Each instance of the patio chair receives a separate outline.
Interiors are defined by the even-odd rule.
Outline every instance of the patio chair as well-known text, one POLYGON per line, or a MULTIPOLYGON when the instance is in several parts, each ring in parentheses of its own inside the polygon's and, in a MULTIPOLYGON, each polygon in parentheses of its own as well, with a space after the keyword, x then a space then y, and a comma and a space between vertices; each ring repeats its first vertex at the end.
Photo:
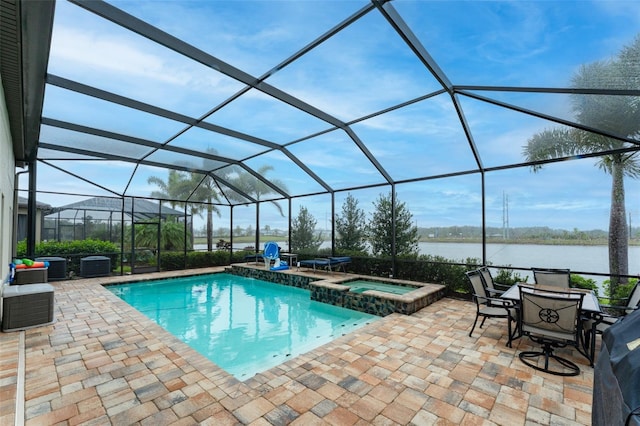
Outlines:
POLYGON ((490 270, 486 265, 478 269, 484 282, 485 287, 490 296, 499 296, 503 294, 508 288, 502 289, 496 288, 496 284, 493 280, 490 270))
POLYGON ((584 292, 568 292, 547 290, 541 291, 529 287, 519 286, 520 304, 519 328, 522 335, 527 336, 535 343, 542 345, 542 351, 524 351, 519 353, 519 357, 524 364, 537 370, 560 376, 574 376, 580 374, 580 368, 573 362, 554 353, 554 348, 562 348, 568 346, 573 346, 589 360, 589 356, 581 347, 582 322, 580 318, 580 311, 584 292))
POLYGON ((487 293, 484 284, 480 270, 465 272, 472 286, 473 294, 473 299, 476 305, 476 316, 469 335, 471 337, 479 318, 483 317, 479 327, 482 328, 487 318, 507 318, 508 337, 507 346, 511 348, 511 342, 513 338, 511 324, 516 318, 515 307, 511 301, 503 299, 490 297, 487 293))
POLYGON ((597 334, 601 334, 612 325, 619 321, 620 319, 634 311, 640 309, 640 280, 634 287, 627 298, 617 299, 608 299, 620 304, 619 305, 601 304, 600 305, 604 312, 592 318, 586 320, 583 325, 585 333, 585 338, 587 345, 591 338, 595 338, 597 334))
POLYGON ((538 285, 542 285, 560 288, 561 289, 566 289, 570 288, 571 279, 570 278, 570 269, 554 269, 532 268, 534 278, 534 282, 538 285))

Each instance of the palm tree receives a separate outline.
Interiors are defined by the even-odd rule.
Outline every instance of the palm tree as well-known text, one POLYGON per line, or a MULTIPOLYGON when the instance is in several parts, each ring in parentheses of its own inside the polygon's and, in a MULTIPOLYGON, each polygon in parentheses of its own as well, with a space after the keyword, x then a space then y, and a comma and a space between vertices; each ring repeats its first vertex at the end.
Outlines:
MULTIPOLYGON (((524 148, 524 154, 528 161, 537 161, 566 156, 570 156, 607 151, 614 151, 614 153, 602 156, 597 163, 598 168, 612 175, 611 206, 609 228, 609 263, 611 278, 609 291, 612 296, 619 284, 627 283, 627 279, 619 275, 628 275, 628 237, 625 206, 624 177, 640 178, 640 159, 638 151, 623 152, 619 150, 631 147, 630 143, 578 129, 563 129, 555 128, 546 130, 533 136, 524 148)), ((636 96, 606 95, 582 95, 574 94, 571 99, 577 122, 583 125, 600 129, 608 133, 636 139, 640 138, 640 104, 636 96)), ((597 62, 582 66, 572 79, 572 87, 579 88, 618 89, 616 90, 637 89, 640 85, 640 37, 636 37, 635 41, 621 51, 615 60, 597 62)), ((534 164, 533 170, 538 171, 543 166, 534 164)))
POLYGON ((185 204, 179 200, 184 200, 189 193, 189 186, 190 179, 185 173, 174 170, 170 170, 166 182, 159 177, 155 176, 151 176, 146 180, 150 184, 156 185, 161 189, 151 192, 151 196, 157 199, 166 200, 173 209, 177 206, 185 204))
POLYGON ((213 177, 207 175, 203 180, 202 175, 193 172, 191 176, 192 187, 199 183, 199 185, 190 197, 191 200, 201 202, 204 204, 191 204, 191 213, 201 215, 203 211, 206 211, 206 225, 207 251, 213 251, 213 213, 215 212, 219 218, 220 212, 213 202, 219 202, 219 192, 218 187, 213 177))
MULTIPOLYGON (((236 178, 233 181, 234 185, 245 193, 251 196, 259 202, 263 195, 276 192, 271 187, 248 172, 243 171, 239 171, 236 178)), ((269 165, 264 165, 257 170, 257 173, 264 177, 266 177, 267 172, 274 170, 274 167, 269 165)), ((278 179, 271 179, 271 183, 286 192, 287 190, 286 184, 278 179)), ((285 216, 280 204, 275 201, 270 201, 271 204, 275 206, 281 216, 285 216)))

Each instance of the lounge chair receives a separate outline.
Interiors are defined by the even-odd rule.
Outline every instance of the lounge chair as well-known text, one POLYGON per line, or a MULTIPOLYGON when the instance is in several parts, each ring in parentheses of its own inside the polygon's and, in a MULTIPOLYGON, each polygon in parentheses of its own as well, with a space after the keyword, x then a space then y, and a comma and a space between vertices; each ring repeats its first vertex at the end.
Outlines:
POLYGON ((254 253, 256 254, 245 255, 244 259, 246 263, 253 262, 254 262, 257 264, 261 261, 263 261, 263 255, 260 253, 254 253))
POLYGON ((299 262, 301 266, 309 268, 313 268, 314 272, 317 269, 327 269, 328 272, 332 272, 334 268, 337 270, 341 268, 345 274, 346 272, 346 265, 351 264, 351 257, 330 257, 328 258, 318 258, 310 260, 304 260, 299 262))

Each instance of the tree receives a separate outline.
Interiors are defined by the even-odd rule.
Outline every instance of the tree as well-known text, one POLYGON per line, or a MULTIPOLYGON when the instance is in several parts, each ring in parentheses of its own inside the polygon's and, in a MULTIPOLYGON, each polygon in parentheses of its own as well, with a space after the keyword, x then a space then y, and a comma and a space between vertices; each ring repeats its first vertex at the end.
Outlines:
POLYGON ((393 250, 393 211, 395 211, 395 254, 400 255, 418 255, 418 229, 413 223, 413 216, 404 203, 398 202, 397 197, 395 201, 395 206, 392 205, 392 201, 391 192, 387 196, 381 194, 376 202, 374 202, 374 209, 368 225, 368 236, 372 251, 374 255, 390 256, 394 255, 393 250))
MULTIPOLYGON (((174 220, 172 221, 166 221, 160 224, 160 250, 183 250, 185 245, 185 224, 174 220)), ((158 228, 157 224, 136 224, 136 245, 139 247, 156 248, 158 241, 158 236, 157 234, 158 228)), ((188 233, 187 238, 191 238, 190 233, 188 233)))
POLYGON ((213 202, 219 202, 218 188, 214 178, 207 175, 203 180, 202 175, 192 172, 191 177, 192 187, 199 183, 198 186, 191 196, 192 201, 200 202, 203 204, 191 204, 191 213, 202 216, 202 212, 206 211, 206 228, 207 250, 212 252, 213 248, 213 213, 215 212, 219 218, 220 212, 213 202))
MULTIPOLYGON (((543 131, 533 136, 524 148, 524 154, 528 161, 539 161, 564 156, 571 156, 604 151, 615 151, 611 154, 603 155, 596 164, 602 170, 612 176, 611 203, 609 226, 609 241, 610 293, 614 294, 619 284, 627 283, 627 279, 619 275, 628 275, 628 237, 625 206, 624 177, 640 178, 640 159, 637 151, 621 152, 620 150, 632 146, 628 142, 578 129, 552 128, 543 131)), ((607 95, 589 95, 573 94, 570 99, 577 123, 623 137, 638 139, 640 135, 640 105, 637 96, 607 95)), ((624 48, 614 60, 600 61, 582 66, 573 77, 571 85, 575 88, 583 88, 634 90, 640 86, 640 37, 636 37, 632 44, 624 48)), ((539 164, 531 167, 537 172, 543 167, 539 164)))
POLYGON ((306 207, 301 206, 298 216, 292 220, 291 237, 291 250, 303 253, 311 253, 316 252, 322 243, 322 239, 321 235, 317 235, 315 230, 317 222, 315 218, 308 211, 306 207))
POLYGON ((219 210, 211 202, 219 200, 218 195, 217 186, 211 176, 204 177, 196 173, 187 173, 174 170, 170 170, 166 182, 158 177, 152 176, 147 179, 148 183, 157 185, 161 190, 156 191, 152 191, 151 196, 157 198, 167 200, 172 208, 185 205, 188 198, 194 201, 201 202, 203 204, 190 204, 190 213, 193 215, 201 215, 205 210, 207 219, 206 230, 208 251, 212 251, 213 247, 213 213, 220 215, 219 210))
MULTIPOLYGON (((263 196, 275 192, 271 187, 251 174, 243 170, 236 170, 237 176, 231 180, 232 182, 238 189, 251 196, 259 202, 263 196)), ((265 177, 268 172, 274 170, 273 166, 265 165, 257 169, 257 173, 264 177, 265 177)), ((270 179, 271 183, 286 192, 287 190, 285 183, 277 179, 270 179)), ((282 208, 278 202, 274 201, 270 201, 271 204, 275 206, 281 216, 284 216, 282 208)))
POLYGON ((184 199, 189 195, 190 179, 186 173, 174 170, 170 170, 166 182, 160 178, 155 176, 151 176, 147 180, 148 183, 158 186, 161 189, 151 192, 151 197, 168 202, 171 208, 175 209, 179 205, 184 205, 179 201, 184 199))
POLYGON ((336 231, 338 235, 336 242, 336 248, 339 250, 350 250, 363 252, 366 251, 366 219, 364 211, 358 207, 358 200, 349 193, 346 199, 342 206, 342 214, 336 217, 336 231))

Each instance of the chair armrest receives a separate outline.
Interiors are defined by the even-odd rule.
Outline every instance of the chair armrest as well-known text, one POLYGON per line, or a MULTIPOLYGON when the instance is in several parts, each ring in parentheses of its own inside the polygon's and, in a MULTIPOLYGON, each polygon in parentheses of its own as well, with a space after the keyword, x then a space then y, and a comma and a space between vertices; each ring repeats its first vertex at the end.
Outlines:
POLYGON ((493 297, 487 297, 479 295, 474 293, 473 297, 478 300, 479 303, 483 304, 485 303, 492 306, 511 308, 517 305, 517 302, 512 300, 493 297))
POLYGON ((498 297, 504 293, 505 293, 506 290, 486 288, 486 290, 489 294, 490 292, 491 297, 498 297))
POLYGON ((609 302, 602 305, 620 306, 627 305, 629 298, 611 298, 603 296, 599 296, 597 297, 599 301, 602 300, 609 302))
POLYGON ((622 316, 626 315, 629 311, 634 309, 627 306, 612 305, 604 304, 600 304, 600 307, 606 315, 613 316, 622 316), (618 314, 619 315, 614 315, 610 313, 612 312, 617 312, 618 314))
POLYGON ((511 285, 495 282, 493 284, 495 288, 496 289, 505 292, 511 287, 511 285))

